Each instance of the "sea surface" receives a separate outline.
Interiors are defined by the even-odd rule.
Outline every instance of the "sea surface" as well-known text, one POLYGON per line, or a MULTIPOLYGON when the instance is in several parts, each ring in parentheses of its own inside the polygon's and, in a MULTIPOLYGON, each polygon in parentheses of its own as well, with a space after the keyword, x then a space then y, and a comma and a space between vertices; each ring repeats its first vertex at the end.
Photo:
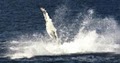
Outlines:
POLYGON ((120 63, 120 37, 119 39, 120 33, 120 0, 0 0, 0 63, 120 63), (52 40, 49 36, 46 31, 45 22, 43 15, 40 9, 40 7, 42 7, 46 9, 49 15, 52 20, 55 27, 56 27, 59 38, 59 44, 54 40, 52 40))

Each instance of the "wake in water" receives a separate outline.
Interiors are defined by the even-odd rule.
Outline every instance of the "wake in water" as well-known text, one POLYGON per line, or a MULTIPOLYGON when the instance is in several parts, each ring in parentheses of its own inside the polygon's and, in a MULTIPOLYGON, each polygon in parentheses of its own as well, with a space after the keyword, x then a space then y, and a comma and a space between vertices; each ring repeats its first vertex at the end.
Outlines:
POLYGON ((58 29, 59 35, 59 40, 64 44, 60 44, 62 45, 56 43, 52 40, 46 35, 44 36, 41 34, 33 34, 33 38, 31 40, 27 40, 27 38, 23 38, 27 36, 25 35, 21 36, 21 39, 17 40, 18 41, 14 40, 9 43, 6 44, 10 45, 6 47, 8 47, 8 53, 6 53, 5 57, 10 57, 11 59, 22 58, 26 57, 29 58, 34 56, 47 55, 60 55, 76 53, 80 53, 103 52, 113 52, 118 53, 120 51, 119 42, 119 33, 120 33, 117 25, 115 19, 111 17, 101 18, 94 17, 93 19, 94 13, 95 12, 91 9, 87 11, 89 12, 86 14, 82 13, 84 14, 78 13, 78 16, 77 14, 76 19, 72 20, 75 23, 67 23, 66 25, 67 18, 65 21, 66 14, 65 12, 69 10, 67 7, 63 6, 61 7, 59 7, 55 12, 55 16, 54 14, 53 18, 55 22, 55 25, 59 23, 60 24, 55 27, 58 29), (76 26, 77 24, 77 28, 76 26), (83 17, 80 17, 81 16, 83 17))

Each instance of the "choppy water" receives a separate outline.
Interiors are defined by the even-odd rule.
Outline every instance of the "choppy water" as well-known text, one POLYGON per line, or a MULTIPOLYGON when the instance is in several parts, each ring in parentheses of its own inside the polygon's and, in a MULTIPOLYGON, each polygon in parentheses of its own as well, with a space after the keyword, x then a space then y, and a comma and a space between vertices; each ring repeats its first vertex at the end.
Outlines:
POLYGON ((14 1, 8 0, 4 0, 0 1, 0 62, 7 63, 17 63, 15 62, 24 63, 52 63, 50 62, 57 63, 80 63, 84 62, 99 63, 119 63, 120 61, 119 53, 120 49, 120 45, 119 40, 120 40, 119 36, 120 32, 119 26, 119 22, 120 4, 119 6, 120 1, 118 0, 112 1, 114 0, 105 1, 107 0, 99 0, 101 1, 94 0, 88 1, 80 0, 82 1, 76 0, 77 1, 67 0, 62 0, 58 1, 54 0, 50 1, 51 0, 43 0, 45 1, 39 0, 12 0, 14 1), (45 29, 45 24, 43 16, 39 8, 41 6, 46 8, 50 16, 53 20, 54 24, 57 29, 59 37, 59 41, 63 44, 59 44, 55 43, 55 41, 50 39, 45 29))

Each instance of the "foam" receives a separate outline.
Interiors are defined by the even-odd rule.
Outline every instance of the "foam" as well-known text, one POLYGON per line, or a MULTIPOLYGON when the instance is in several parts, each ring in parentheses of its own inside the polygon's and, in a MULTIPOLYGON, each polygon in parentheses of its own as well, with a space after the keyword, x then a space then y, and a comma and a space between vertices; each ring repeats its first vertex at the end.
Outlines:
MULTIPOLYGON (((24 58, 24 57, 28 58, 36 56, 45 55, 61 55, 75 53, 83 53, 100 52, 119 52, 119 45, 116 41, 120 40, 117 38, 119 33, 119 30, 115 20, 111 17, 101 18, 93 18, 92 15, 87 14, 87 15, 82 16, 83 18, 82 23, 76 22, 80 24, 79 29, 80 30, 76 33, 76 31, 76 30, 69 26, 69 28, 66 26, 61 26, 65 22, 59 23, 60 25, 56 28, 59 28, 59 39, 62 44, 58 44, 52 40, 46 35, 44 36, 41 34, 33 34, 33 38, 29 40, 26 39, 28 38, 23 38, 18 40, 14 40, 9 43, 9 44, 13 46, 7 46, 9 47, 9 51, 6 56, 10 57, 12 59, 20 58, 24 58), (68 41, 70 40, 68 38, 72 39, 69 37, 71 34, 70 30, 74 31, 71 33, 75 33, 77 34, 72 38, 73 40, 68 41), (65 32, 67 33, 62 33, 65 32)), ((87 10, 91 13, 89 14, 94 14, 94 11, 90 9, 91 10, 87 10)), ((58 15, 60 18, 61 13, 60 15, 57 13, 56 17, 58 15)), ((68 10, 65 7, 63 9, 68 10)), ((59 8, 57 12, 61 9, 61 8, 59 8)), ((77 23, 73 23, 71 24, 75 24, 77 23)), ((21 37, 25 36, 27 35, 24 35, 21 37)), ((62 13, 63 15, 64 13, 64 12, 62 13)))

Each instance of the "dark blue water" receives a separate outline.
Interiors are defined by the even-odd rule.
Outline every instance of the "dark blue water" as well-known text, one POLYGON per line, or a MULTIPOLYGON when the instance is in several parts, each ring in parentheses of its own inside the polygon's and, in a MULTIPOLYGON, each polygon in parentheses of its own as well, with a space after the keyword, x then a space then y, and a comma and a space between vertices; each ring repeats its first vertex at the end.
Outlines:
MULTIPOLYGON (((46 32, 45 27, 45 22, 41 10, 40 12, 40 7, 45 7, 48 12, 51 18, 55 21, 54 17, 55 13, 55 10, 64 5, 65 6, 71 10, 69 10, 66 11, 67 15, 62 19, 66 21, 67 24, 63 23, 67 26, 69 23, 75 23, 71 20, 75 19, 74 15, 75 16, 80 12, 86 13, 88 9, 93 9, 95 12, 96 17, 104 18, 106 17, 113 16, 119 26, 120 22, 120 0, 1 0, 0 3, 0 48, 0 54, 2 57, 4 53, 8 52, 8 50, 1 47, 5 47, 2 44, 2 43, 11 41, 12 40, 18 39, 20 35, 25 35, 25 34, 30 36, 35 33, 39 33, 44 35, 44 32, 46 32), (65 18, 70 20, 72 21, 65 20, 66 19, 65 18)), ((37 56, 27 59, 28 58, 14 59, 5 58, 1 57, 0 59, 0 63, 118 63, 120 62, 120 58, 119 55, 114 54, 110 53, 95 53, 91 54, 90 53, 86 54, 77 54, 71 55, 53 56, 37 56)), ((76 22, 76 27, 79 26, 76 22)), ((56 25, 60 23, 56 23, 55 27, 56 25)), ((63 16, 59 17, 62 18, 62 17, 63 16)), ((61 13, 60 11, 59 13, 61 13)), ((75 35, 74 33, 73 35, 75 35)), ((71 32, 72 34, 72 31, 71 32)))

